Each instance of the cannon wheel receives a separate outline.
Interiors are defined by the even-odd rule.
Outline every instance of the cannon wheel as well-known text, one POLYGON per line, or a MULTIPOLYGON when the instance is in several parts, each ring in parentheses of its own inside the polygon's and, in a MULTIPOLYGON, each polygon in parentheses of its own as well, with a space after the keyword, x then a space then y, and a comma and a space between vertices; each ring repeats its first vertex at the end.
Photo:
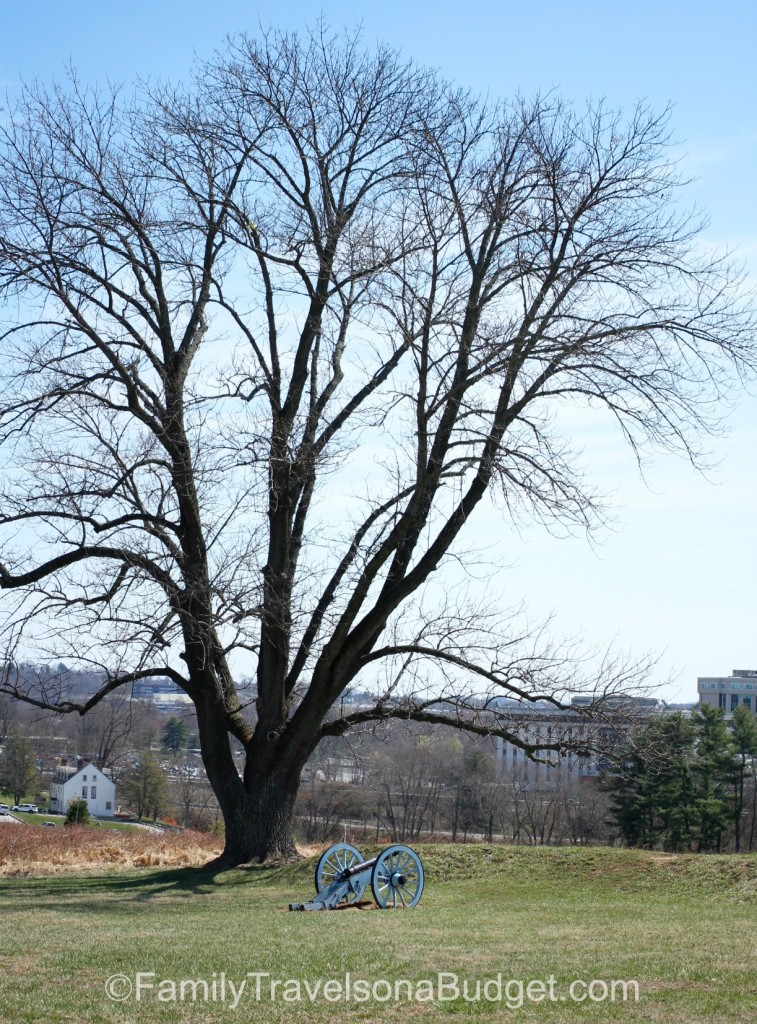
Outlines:
MULTIPOLYGON (((347 868, 352 867, 363 862, 363 857, 355 847, 345 843, 341 843, 332 846, 323 853, 317 864, 315 874, 315 882, 316 890, 319 894, 332 883, 347 868)), ((349 894, 346 898, 348 902, 353 902, 361 897, 363 886, 357 891, 349 894)))
POLYGON ((414 907, 420 899, 424 884, 424 873, 420 857, 409 847, 401 845, 393 845, 383 850, 378 856, 371 875, 371 885, 375 901, 381 908, 414 907))

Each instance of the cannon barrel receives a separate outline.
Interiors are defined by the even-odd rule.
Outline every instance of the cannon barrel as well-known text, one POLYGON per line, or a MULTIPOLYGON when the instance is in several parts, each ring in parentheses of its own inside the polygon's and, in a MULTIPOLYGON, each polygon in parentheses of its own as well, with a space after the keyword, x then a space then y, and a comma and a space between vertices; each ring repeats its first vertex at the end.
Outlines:
POLYGON ((360 873, 360 872, 372 869, 379 858, 376 857, 345 869, 341 877, 345 879, 352 877, 360 873))
POLYGON ((315 872, 316 896, 310 902, 290 904, 289 910, 316 910, 333 909, 342 903, 358 903, 370 880, 373 896, 380 908, 409 908, 418 904, 424 885, 424 873, 420 857, 409 847, 396 844, 385 848, 375 857, 365 861, 356 847, 343 843, 330 847, 319 859, 315 872))

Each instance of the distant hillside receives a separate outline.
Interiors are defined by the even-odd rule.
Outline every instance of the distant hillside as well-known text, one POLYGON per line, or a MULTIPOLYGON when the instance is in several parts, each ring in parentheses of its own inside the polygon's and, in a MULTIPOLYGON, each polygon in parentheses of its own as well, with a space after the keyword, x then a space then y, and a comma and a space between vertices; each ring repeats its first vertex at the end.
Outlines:
MULTIPOLYGON (((67 698, 76 700, 90 698, 101 686, 108 676, 104 670, 84 670, 71 668, 62 663, 51 665, 22 662, 16 665, 4 667, 1 671, 21 689, 34 695, 50 695, 65 694, 67 698)), ((135 696, 149 696, 150 691, 161 692, 172 692, 178 689, 168 677, 155 677, 148 681, 135 684, 135 696)))

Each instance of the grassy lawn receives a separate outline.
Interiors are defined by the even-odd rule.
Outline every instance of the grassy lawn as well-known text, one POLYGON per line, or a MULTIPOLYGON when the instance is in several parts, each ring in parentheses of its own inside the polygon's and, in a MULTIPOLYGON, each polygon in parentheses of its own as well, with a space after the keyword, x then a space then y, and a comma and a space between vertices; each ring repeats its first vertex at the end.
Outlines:
POLYGON ((667 1024, 743 1024, 757 1019, 757 857, 677 857, 631 851, 419 846, 428 877, 420 906, 410 911, 347 910, 328 913, 287 913, 287 903, 311 896, 313 861, 276 868, 246 868, 214 877, 201 869, 167 869, 0 879, 0 1021, 87 1024, 94 1022, 334 1021, 407 1020, 659 1022, 667 1024), (320 990, 312 1003, 302 986, 302 1002, 285 1003, 282 986, 271 1003, 269 979, 261 981, 262 1002, 255 1002, 254 978, 234 1010, 228 984, 225 1002, 220 999, 222 973, 237 986, 249 972, 268 972, 272 978, 317 981, 356 979, 418 982, 448 971, 472 982, 503 977, 503 994, 517 1002, 518 988, 504 982, 553 979, 554 998, 508 1010, 506 1002, 450 1000, 439 1002, 328 1002, 320 990), (144 981, 199 979, 216 983, 216 1000, 192 1002, 189 988, 183 1002, 158 1001, 156 989, 144 991, 141 1001, 112 1002, 105 995, 106 978, 121 973, 133 982, 138 971, 155 974, 144 981), (575 980, 637 980, 640 993, 637 1002, 571 1002, 566 993, 575 980))
MULTIPOLYGON (((62 827, 65 819, 63 815, 39 813, 13 812, 13 817, 30 825, 42 825, 47 822, 51 822, 58 827, 62 827)), ((132 830, 141 826, 108 819, 104 820, 91 819, 90 823, 85 827, 120 830, 132 830)), ((148 826, 152 822, 146 822, 148 826)))
POLYGON ((13 817, 28 824, 33 824, 40 825, 50 821, 57 825, 62 825, 64 819, 62 815, 46 814, 42 813, 34 814, 23 812, 12 812, 13 817))

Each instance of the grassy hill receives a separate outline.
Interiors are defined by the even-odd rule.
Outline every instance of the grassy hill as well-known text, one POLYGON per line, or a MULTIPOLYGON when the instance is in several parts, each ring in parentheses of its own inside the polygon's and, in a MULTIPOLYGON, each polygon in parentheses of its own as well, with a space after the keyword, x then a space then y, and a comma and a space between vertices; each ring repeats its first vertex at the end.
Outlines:
POLYGON ((663 1024, 744 1024, 757 1018, 757 856, 671 856, 626 850, 465 846, 418 846, 428 877, 420 906, 410 911, 347 910, 329 913, 291 914, 284 909, 290 901, 307 899, 313 891, 313 860, 279 867, 254 867, 214 876, 198 868, 120 870, 0 879, 0 1021, 87 1024, 91 1022, 302 1022, 400 1020, 532 1021, 659 1022, 663 1024), (415 1001, 428 979, 438 995, 438 972, 448 984, 442 995, 455 996, 450 975, 456 975, 460 996, 435 1002, 415 1001), (132 996, 120 1003, 105 996, 106 979, 116 974, 127 977, 114 987, 132 985, 132 996), (638 981, 639 1001, 623 1001, 620 987, 609 1002, 611 981, 638 981), (461 994, 464 979, 475 997, 475 982, 490 984, 477 1001, 466 1002, 461 994), (531 995, 544 998, 518 1006, 520 988, 532 981, 531 995), (355 981, 364 981, 377 1000, 362 1002, 355 981), (182 980, 208 983, 208 1001, 201 986, 170 989, 182 980), (235 1010, 229 982, 237 987, 248 980, 235 1010), (400 1001, 382 1001, 400 979, 400 1001), (260 1002, 248 972, 269 975, 260 979, 260 1002), (133 985, 142 971, 144 988, 137 1002, 133 985), (347 973, 353 987, 349 1003, 344 999, 347 973), (271 1001, 270 980, 280 982, 271 1001))

